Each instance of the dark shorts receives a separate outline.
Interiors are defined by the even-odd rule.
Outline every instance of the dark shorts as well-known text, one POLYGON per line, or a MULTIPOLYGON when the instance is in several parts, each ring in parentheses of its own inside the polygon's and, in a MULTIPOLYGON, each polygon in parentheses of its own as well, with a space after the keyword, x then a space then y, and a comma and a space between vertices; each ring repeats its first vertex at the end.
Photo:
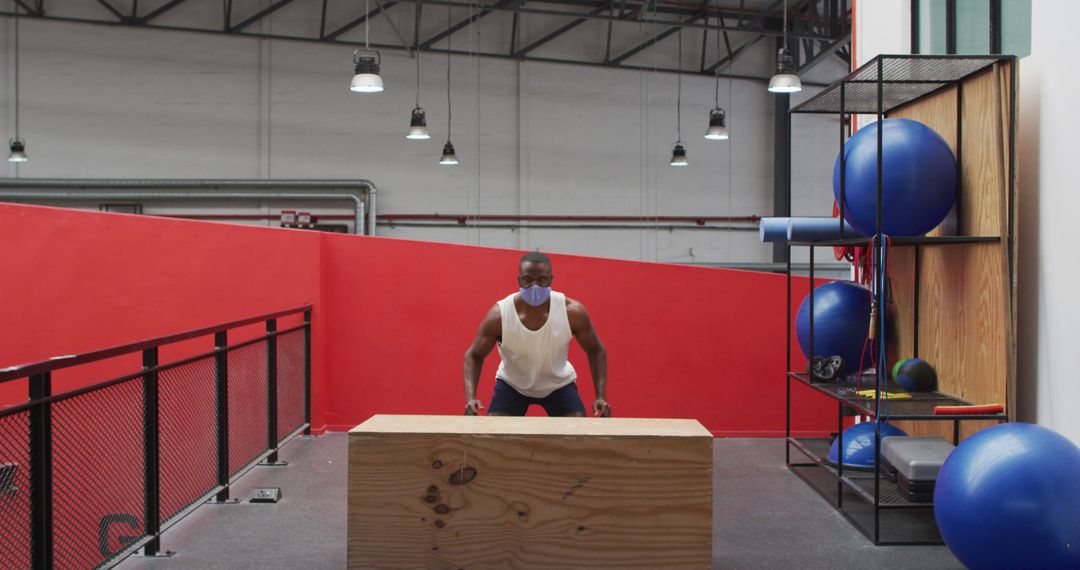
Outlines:
POLYGON ((523 417, 531 404, 538 404, 543 407, 550 417, 564 416, 576 412, 585 415, 585 408, 577 390, 576 381, 554 391, 544 398, 535 398, 523 395, 501 379, 497 379, 493 395, 488 410, 489 414, 496 413, 523 417))

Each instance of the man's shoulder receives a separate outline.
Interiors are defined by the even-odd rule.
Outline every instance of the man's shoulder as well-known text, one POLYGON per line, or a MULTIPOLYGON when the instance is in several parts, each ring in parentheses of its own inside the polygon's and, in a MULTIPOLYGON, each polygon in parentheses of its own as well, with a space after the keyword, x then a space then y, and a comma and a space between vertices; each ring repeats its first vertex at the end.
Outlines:
POLYGON ((581 302, 566 296, 565 301, 567 312, 570 313, 585 315, 587 312, 584 305, 581 302))

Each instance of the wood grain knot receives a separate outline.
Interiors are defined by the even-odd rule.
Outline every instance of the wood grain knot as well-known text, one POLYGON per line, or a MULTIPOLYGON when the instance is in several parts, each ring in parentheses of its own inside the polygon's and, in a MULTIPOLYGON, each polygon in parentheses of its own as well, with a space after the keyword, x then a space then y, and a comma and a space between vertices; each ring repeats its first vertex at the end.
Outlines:
POLYGON ((439 498, 438 495, 432 494, 430 494, 423 497, 424 502, 430 503, 434 503, 438 502, 439 498))
POLYGON ((454 485, 460 485, 468 483, 475 479, 477 475, 477 470, 472 467, 463 467, 465 468, 453 470, 449 478, 449 482, 454 485))
POLYGON ((445 521, 439 520, 435 520, 434 525, 438 528, 444 528, 446 525, 445 521))
POLYGON ((443 465, 443 463, 439 460, 434 460, 432 464, 432 468, 435 469, 440 469, 443 465))
POLYGON ((433 494, 438 492, 439 488, 436 485, 432 485, 428 487, 428 493, 433 494))
POLYGON ((438 504, 433 509, 435 513, 443 515, 450 513, 450 508, 445 504, 438 504))
POLYGON ((591 479, 588 477, 581 478, 563 494, 562 499, 565 500, 571 496, 579 490, 584 487, 587 482, 591 479))

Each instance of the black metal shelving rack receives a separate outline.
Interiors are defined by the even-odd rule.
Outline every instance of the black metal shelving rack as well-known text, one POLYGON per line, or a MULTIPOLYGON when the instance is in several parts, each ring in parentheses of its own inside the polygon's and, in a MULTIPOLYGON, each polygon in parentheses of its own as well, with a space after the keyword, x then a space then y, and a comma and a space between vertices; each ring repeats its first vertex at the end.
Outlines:
MULTIPOLYGON (((880 365, 861 382, 863 388, 877 388, 875 399, 858 397, 852 384, 814 382, 805 372, 792 371, 791 247, 809 247, 810 353, 814 355, 814 320, 813 309, 815 248, 848 245, 870 245, 874 256, 873 289, 877 306, 886 307, 886 274, 878 261, 885 254, 882 236, 882 129, 877 129, 877 206, 876 235, 872 238, 850 237, 844 235, 845 176, 840 178, 839 240, 789 243, 787 259, 787 312, 786 445, 785 455, 787 467, 817 491, 876 545, 942 544, 933 515, 933 503, 910 502, 884 473, 877 453, 873 470, 856 469, 827 461, 831 438, 795 438, 791 429, 792 385, 801 385, 837 401, 837 427, 838 449, 843 449, 844 418, 857 415, 875 423, 875 440, 880 443, 880 423, 898 420, 952 421, 954 444, 959 441, 961 421, 980 420, 1008 421, 1005 414, 949 416, 935 415, 932 410, 939 405, 966 405, 970 403, 939 392, 916 394, 909 400, 882 400, 880 395, 887 382, 886 366, 880 365), (792 448, 804 459, 792 461, 792 448)), ((862 114, 884 120, 893 109, 954 86, 958 89, 956 149, 959 187, 962 152, 962 80, 1003 61, 1016 62, 1013 56, 959 56, 880 55, 793 109, 789 113, 836 114, 840 119, 840 143, 841 171, 845 171, 844 152, 846 119, 862 114)), ((1008 186, 1008 236, 964 236, 960 224, 963 205, 958 192, 956 205, 957 235, 938 237, 897 237, 889 239, 890 247, 914 247, 915 274, 914 304, 919 304, 919 255, 921 248, 960 244, 1008 241, 1010 274, 1012 270, 1014 183, 1010 175, 1008 186)), ((1009 164, 1015 164, 1014 140, 1015 104, 1010 106, 1008 153, 1009 164)), ((886 342, 885 318, 879 318, 874 350, 880 355, 886 342)), ((914 310, 914 356, 918 356, 918 310, 914 310)), ((1015 64, 1010 75, 1010 92, 1015 93, 1015 64)))

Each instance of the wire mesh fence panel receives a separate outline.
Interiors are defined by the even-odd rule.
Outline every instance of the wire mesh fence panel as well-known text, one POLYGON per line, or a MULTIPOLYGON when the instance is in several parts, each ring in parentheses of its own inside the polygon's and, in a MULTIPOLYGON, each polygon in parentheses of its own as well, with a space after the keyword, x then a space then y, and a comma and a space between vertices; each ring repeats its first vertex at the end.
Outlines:
POLYGON ((160 507, 160 519, 164 523, 217 485, 217 443, 216 360, 211 356, 160 371, 159 375, 160 507))
POLYGON ((17 569, 30 568, 31 536, 31 511, 29 482, 30 432, 29 411, 23 411, 0 417, 0 567, 7 569, 17 569))
POLYGON ((112 559, 129 544, 145 534, 145 492, 143 390, 141 377, 54 402, 52 407, 53 451, 53 531, 55 567, 63 569, 94 568, 112 559))
POLYGON ((280 441, 304 423, 304 406, 305 402, 304 389, 305 376, 304 372, 305 330, 298 330, 277 336, 277 440, 280 441))
POLYGON ((268 448, 267 346, 265 342, 259 342, 231 350, 228 355, 229 431, 229 474, 234 474, 268 448))

